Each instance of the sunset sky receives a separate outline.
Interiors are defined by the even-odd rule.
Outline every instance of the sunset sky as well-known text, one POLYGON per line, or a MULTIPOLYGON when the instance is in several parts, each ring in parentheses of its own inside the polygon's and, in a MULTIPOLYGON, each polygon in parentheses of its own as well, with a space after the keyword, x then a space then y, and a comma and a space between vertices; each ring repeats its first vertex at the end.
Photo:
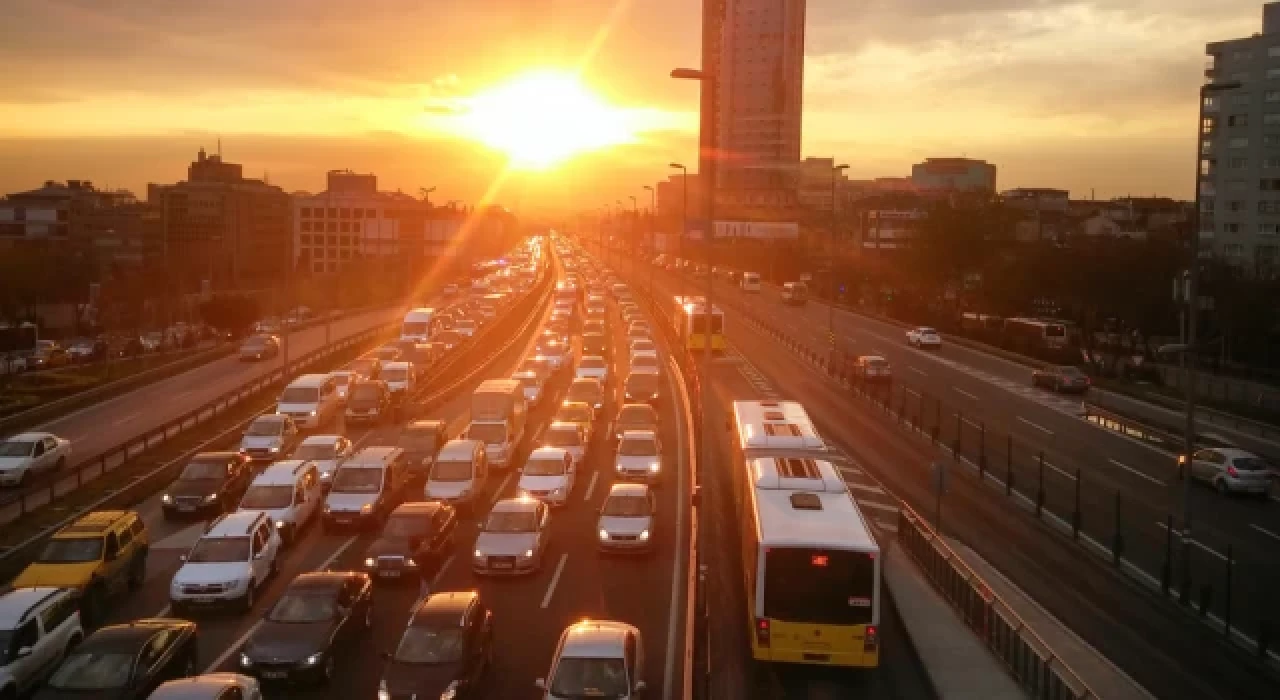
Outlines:
MULTIPOLYGON (((145 194, 146 182, 175 182, 200 146, 213 150, 220 135, 224 155, 289 190, 322 190, 324 171, 333 167, 376 172, 384 189, 438 187, 432 199, 476 201, 507 166, 514 166, 496 200, 522 210, 588 208, 629 195, 666 174, 669 161, 695 162, 697 87, 668 78, 671 67, 699 65, 699 3, 693 0, 5 0, 0 3, 0 64, 7 68, 0 99, 0 193, 33 187, 46 179, 80 178, 145 194)), ((923 157, 959 155, 988 159, 999 166, 999 187, 1034 186, 1070 188, 1074 197, 1155 194, 1190 196, 1196 89, 1202 77, 1204 43, 1261 31, 1261 0, 809 0, 803 154, 839 157, 854 177, 905 175, 923 157)))

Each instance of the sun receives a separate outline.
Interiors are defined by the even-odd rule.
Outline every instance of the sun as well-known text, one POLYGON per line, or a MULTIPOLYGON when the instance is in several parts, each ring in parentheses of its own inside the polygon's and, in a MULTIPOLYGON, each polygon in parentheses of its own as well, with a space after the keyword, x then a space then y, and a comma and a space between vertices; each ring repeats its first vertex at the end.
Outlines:
POLYGON ((609 105, 593 94, 572 74, 546 71, 522 74, 501 85, 467 99, 457 117, 462 131, 472 138, 509 156, 514 167, 537 170, 550 168, 580 154, 635 141, 635 130, 625 110, 609 105))

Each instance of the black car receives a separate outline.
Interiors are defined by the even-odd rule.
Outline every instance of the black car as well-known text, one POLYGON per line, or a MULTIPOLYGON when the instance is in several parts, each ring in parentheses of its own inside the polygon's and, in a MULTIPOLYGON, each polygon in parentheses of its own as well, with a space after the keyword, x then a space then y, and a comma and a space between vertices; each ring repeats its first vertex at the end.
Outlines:
POLYGON ((409 622, 394 652, 382 652, 386 662, 379 688, 392 698, 475 698, 481 695, 484 675, 492 663, 493 615, 475 591, 462 592, 444 592, 431 595, 418 602, 411 611, 409 622))
POLYGON ((353 424, 359 422, 381 422, 389 419, 391 415, 392 403, 392 397, 391 392, 386 382, 379 380, 361 380, 352 384, 348 391, 345 419, 348 424, 353 424))
POLYGON ((412 476, 412 480, 424 483, 438 453, 448 441, 447 424, 439 420, 416 420, 409 423, 401 434, 397 445, 403 449, 408 470, 412 476))
POLYGON ((1059 393, 1087 393, 1091 385, 1091 381, 1087 375, 1074 366, 1050 366, 1033 371, 1032 378, 1033 386, 1046 388, 1059 393))
POLYGON ((408 578, 416 585, 423 572, 434 572, 447 559, 455 540, 458 517, 454 506, 436 501, 404 503, 397 507, 388 518, 380 534, 366 549, 364 565, 371 575, 380 580, 396 580, 408 578))
POLYGON ((372 586, 369 577, 363 573, 326 571, 301 574, 292 581, 243 646, 239 655, 239 671, 265 682, 326 684, 333 678, 337 658, 344 648, 350 649, 371 631, 373 616, 372 586))
POLYGON ((140 700, 149 696, 156 687, 167 681, 196 675, 198 661, 196 625, 190 621, 175 619, 142 619, 130 623, 103 627, 90 635, 67 655, 50 677, 44 687, 35 693, 32 700, 61 700, 93 698, 97 700, 140 700))
POLYGON ((236 452, 205 452, 196 455, 175 481, 171 483, 162 495, 162 507, 164 516, 167 520, 182 517, 200 517, 234 510, 254 476, 250 457, 236 452))

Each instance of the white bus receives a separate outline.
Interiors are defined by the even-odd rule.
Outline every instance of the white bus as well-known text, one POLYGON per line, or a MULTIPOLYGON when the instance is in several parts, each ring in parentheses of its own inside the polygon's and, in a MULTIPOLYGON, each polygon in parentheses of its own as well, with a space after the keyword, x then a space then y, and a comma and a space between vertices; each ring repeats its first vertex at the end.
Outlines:
POLYGON ((762 661, 863 668, 878 667, 881 575, 881 551, 866 522, 834 465, 828 459, 829 453, 801 403, 776 401, 734 401, 735 430, 733 476, 741 540, 742 561, 753 658, 762 661))
POLYGON ((759 273, 753 272, 743 272, 740 283, 742 291, 747 292, 752 292, 757 293, 761 291, 761 281, 759 273))
POLYGON ((1037 348, 1057 349, 1066 347, 1068 343, 1068 333, 1066 324, 1057 321, 1019 317, 1003 319, 1003 332, 1010 343, 1018 350, 1027 350, 1037 348))
POLYGON ((435 312, 433 308, 420 307, 412 309, 403 317, 400 340, 410 340, 421 343, 427 342, 434 331, 438 322, 435 318, 435 312))

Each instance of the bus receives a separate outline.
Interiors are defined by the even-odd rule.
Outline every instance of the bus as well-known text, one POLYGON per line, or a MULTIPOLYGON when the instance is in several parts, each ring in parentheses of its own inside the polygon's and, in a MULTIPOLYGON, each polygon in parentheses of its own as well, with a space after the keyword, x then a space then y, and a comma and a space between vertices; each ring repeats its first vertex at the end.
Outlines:
POLYGON ((789 305, 802 306, 806 304, 808 299, 808 286, 803 282, 788 282, 783 285, 781 296, 783 303, 789 305))
POLYGON ((1048 349, 1056 349, 1065 348, 1069 342, 1066 324, 1057 321, 1029 318, 1006 318, 1003 322, 1003 335, 1014 349, 1024 351, 1043 348, 1048 349))
MULTIPOLYGON (((676 296, 673 323, 684 348, 690 351, 701 351, 705 348, 707 340, 706 311, 707 306, 704 297, 684 296, 676 296)), ((710 339, 712 352, 724 352, 726 348, 726 341, 724 333, 724 314, 720 308, 713 305, 711 311, 710 339)))
POLYGON ((753 656, 757 661, 874 669, 879 663, 879 630, 881 610, 881 552, 868 523, 854 501, 803 406, 795 401, 734 401, 734 463, 730 471, 734 481, 747 607, 746 614, 753 656))
POLYGON ((435 310, 431 308, 421 307, 408 311, 403 318, 401 330, 400 339, 423 343, 428 341, 439 325, 438 321, 435 317, 435 310))

